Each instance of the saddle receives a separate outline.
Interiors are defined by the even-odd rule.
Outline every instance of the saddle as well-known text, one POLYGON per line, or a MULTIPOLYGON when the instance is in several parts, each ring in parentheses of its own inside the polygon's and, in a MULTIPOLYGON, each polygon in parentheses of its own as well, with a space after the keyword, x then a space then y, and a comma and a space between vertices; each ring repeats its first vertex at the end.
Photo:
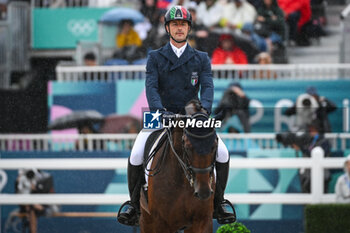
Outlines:
POLYGON ((147 167, 147 164, 152 156, 157 152, 166 140, 167 138, 166 129, 161 129, 153 132, 151 134, 148 138, 145 145, 144 152, 144 167, 147 167))
MULTIPOLYGON (((147 191, 148 193, 147 186, 146 177, 148 175, 150 164, 152 160, 155 155, 159 150, 167 139, 167 135, 166 130, 168 129, 163 129, 155 131, 148 137, 148 138, 145 145, 144 154, 144 163, 143 165, 145 169, 146 174, 147 175, 143 176, 143 180, 142 182, 143 188, 141 188, 141 193, 140 204, 148 213, 148 196, 147 191)), ((160 167, 156 169, 160 169, 160 167)))

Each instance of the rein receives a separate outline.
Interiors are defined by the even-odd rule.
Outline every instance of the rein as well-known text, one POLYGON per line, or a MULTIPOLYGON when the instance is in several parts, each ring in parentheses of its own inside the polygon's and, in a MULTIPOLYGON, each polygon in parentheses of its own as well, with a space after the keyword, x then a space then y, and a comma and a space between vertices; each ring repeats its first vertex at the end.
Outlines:
POLYGON ((169 141, 167 141, 163 150, 162 153, 160 161, 157 162, 156 166, 152 169, 148 169, 147 166, 155 156, 156 152, 158 151, 157 148, 155 148, 147 159, 147 160, 144 165, 144 169, 147 171, 146 175, 152 177, 158 174, 161 170, 162 165, 164 162, 165 158, 165 154, 169 145, 169 141), (155 172, 152 174, 150 174, 150 172, 155 172))
POLYGON ((183 169, 185 176, 189 182, 191 187, 193 187, 194 181, 193 175, 189 167, 181 158, 176 151, 174 147, 173 141, 172 139, 172 135, 169 129, 167 129, 168 139, 168 141, 172 150, 172 151, 177 159, 179 163, 181 168, 183 169))

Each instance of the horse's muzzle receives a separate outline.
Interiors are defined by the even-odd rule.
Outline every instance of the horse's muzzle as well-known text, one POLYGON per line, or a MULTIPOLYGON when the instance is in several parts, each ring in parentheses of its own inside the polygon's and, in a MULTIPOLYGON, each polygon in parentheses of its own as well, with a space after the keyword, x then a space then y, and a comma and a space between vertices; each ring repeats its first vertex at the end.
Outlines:
POLYGON ((197 198, 201 200, 205 200, 209 199, 212 194, 213 196, 214 191, 210 188, 203 188, 196 191, 195 189, 194 196, 197 198))

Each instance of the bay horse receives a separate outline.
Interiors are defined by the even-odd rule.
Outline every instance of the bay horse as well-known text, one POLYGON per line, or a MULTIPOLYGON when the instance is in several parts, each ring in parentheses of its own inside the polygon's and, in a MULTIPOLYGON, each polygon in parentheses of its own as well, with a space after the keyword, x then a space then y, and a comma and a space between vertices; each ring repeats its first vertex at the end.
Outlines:
MULTIPOLYGON (((212 233, 213 229, 212 216, 213 218, 213 204, 215 185, 214 169, 215 165, 218 139, 214 128, 196 128, 192 130, 188 128, 181 128, 178 126, 167 130, 167 140, 154 155, 153 160, 148 173, 148 192, 141 191, 140 206, 141 215, 139 221, 141 233, 174 233, 184 230, 184 233, 212 233), (210 148, 205 153, 199 154, 192 142, 201 142, 206 144, 198 146, 210 148)), ((209 119, 195 100, 186 107, 186 115, 191 115, 191 119, 202 120, 209 119)))

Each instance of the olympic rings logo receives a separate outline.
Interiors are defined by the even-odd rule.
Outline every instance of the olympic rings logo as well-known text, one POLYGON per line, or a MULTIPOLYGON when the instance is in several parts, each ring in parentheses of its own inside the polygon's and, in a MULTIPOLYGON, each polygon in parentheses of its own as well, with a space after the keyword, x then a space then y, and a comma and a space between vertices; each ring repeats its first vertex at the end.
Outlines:
POLYGON ((89 19, 91 20, 85 20, 83 19, 79 20, 75 20, 73 19, 69 21, 67 25, 68 30, 75 36, 90 36, 96 29, 96 24, 95 20, 89 19))

